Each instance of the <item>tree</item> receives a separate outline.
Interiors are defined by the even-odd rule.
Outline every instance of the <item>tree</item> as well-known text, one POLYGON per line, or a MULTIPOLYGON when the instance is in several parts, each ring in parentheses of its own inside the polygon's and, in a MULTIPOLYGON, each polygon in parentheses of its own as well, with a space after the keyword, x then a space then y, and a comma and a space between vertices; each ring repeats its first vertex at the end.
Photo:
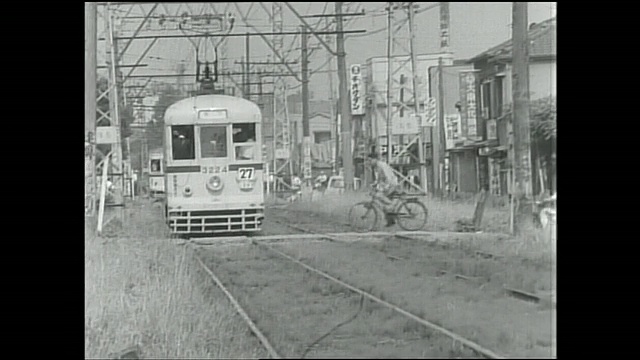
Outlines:
MULTIPOLYGON (((551 96, 530 102, 530 110, 531 144, 533 168, 537 170, 537 160, 540 160, 541 165, 546 168, 546 171, 549 178, 555 175, 555 162, 557 134, 557 119, 556 98, 551 96)), ((512 121, 512 113, 510 108, 506 108, 504 116, 506 120, 512 121)), ((538 185, 538 177, 533 174, 534 183, 538 185)), ((551 189, 550 183, 546 188, 551 189)))
MULTIPOLYGON (((531 132, 532 160, 534 160, 533 168, 537 170, 539 166, 544 169, 548 180, 545 185, 545 189, 556 191, 552 179, 555 175, 556 171, 555 164, 557 133, 557 123, 556 100, 554 96, 542 99, 531 102, 531 132)), ((539 179, 536 175, 534 184, 538 187, 538 192, 540 187, 539 179)))
POLYGON ((163 146, 164 117, 166 109, 172 104, 184 97, 176 87, 175 89, 172 85, 168 84, 159 92, 159 97, 153 117, 153 122, 150 127, 148 140, 149 148, 152 149, 158 148, 163 146))

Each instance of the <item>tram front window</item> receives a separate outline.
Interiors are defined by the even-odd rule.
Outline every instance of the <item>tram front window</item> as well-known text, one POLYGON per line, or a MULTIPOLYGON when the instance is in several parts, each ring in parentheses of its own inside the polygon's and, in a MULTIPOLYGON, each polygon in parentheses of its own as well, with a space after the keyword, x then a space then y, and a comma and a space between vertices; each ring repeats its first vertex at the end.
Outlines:
POLYGON ((172 154, 174 160, 195 160, 194 141, 194 129, 193 125, 180 125, 178 126, 172 126, 172 154))
POLYGON ((256 155, 256 138, 255 123, 242 123, 233 125, 233 138, 236 160, 254 160, 256 155))
POLYGON ((201 154, 201 158, 223 158, 227 157, 227 126, 204 126, 200 128, 201 154))

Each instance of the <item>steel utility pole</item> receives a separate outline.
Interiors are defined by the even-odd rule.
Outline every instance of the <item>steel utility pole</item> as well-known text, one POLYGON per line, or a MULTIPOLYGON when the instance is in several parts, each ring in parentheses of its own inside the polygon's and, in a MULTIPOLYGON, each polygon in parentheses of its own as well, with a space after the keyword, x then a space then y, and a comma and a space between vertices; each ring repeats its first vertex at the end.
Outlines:
POLYGON ((305 27, 301 26, 302 35, 301 38, 301 67, 302 75, 301 73, 302 85, 302 116, 303 138, 303 176, 308 187, 310 185, 312 174, 310 150, 311 142, 310 135, 309 112, 309 99, 308 86, 309 82, 308 77, 308 65, 307 32, 305 27))
POLYGON ((110 126, 113 127, 116 134, 115 142, 111 144, 112 148, 112 159, 111 157, 113 183, 116 189, 114 197, 116 206, 124 206, 123 191, 123 169, 122 162, 123 160, 120 121, 120 108, 121 108, 119 91, 118 76, 117 68, 118 50, 116 43, 115 29, 114 28, 112 11, 108 6, 104 9, 105 17, 105 28, 107 35, 107 40, 106 45, 108 58, 107 63, 109 66, 109 104, 110 126))
POLYGON ((513 95, 513 111, 514 117, 513 122, 515 182, 516 180, 515 195, 520 202, 518 214, 525 215, 531 211, 531 206, 525 204, 532 197, 530 131, 529 84, 529 64, 528 13, 528 2, 513 2, 513 9, 513 95))
POLYGON ((95 152, 96 110, 97 45, 97 3, 88 1, 85 5, 85 214, 89 216, 94 216, 95 212, 96 179, 95 172, 95 162, 94 158, 95 152))
POLYGON ((343 21, 342 12, 342 2, 335 2, 335 9, 337 26, 336 30, 337 34, 336 38, 338 62, 339 90, 341 121, 342 154, 345 188, 350 191, 354 185, 353 174, 353 162, 351 144, 352 139, 351 134, 351 117, 348 91, 346 63, 344 45, 343 21))
MULTIPOLYGON (((274 79, 273 96, 273 115, 272 119, 273 123, 273 168, 272 170, 274 174, 282 174, 283 169, 288 169, 288 175, 292 180, 293 174, 293 165, 291 161, 290 126, 288 115, 286 98, 287 96, 287 83, 284 76, 279 76, 274 79)), ((274 63, 273 71, 280 72, 285 68, 298 80, 297 74, 291 68, 288 63, 281 55, 283 48, 283 27, 282 2, 272 2, 272 14, 270 18, 272 22, 272 41, 268 42, 266 37, 262 35, 263 39, 271 49, 279 62, 274 63)), ((242 16, 246 24, 250 26, 254 31, 258 31, 250 25, 245 16, 242 16)), ((274 188, 278 189, 277 183, 274 188)))

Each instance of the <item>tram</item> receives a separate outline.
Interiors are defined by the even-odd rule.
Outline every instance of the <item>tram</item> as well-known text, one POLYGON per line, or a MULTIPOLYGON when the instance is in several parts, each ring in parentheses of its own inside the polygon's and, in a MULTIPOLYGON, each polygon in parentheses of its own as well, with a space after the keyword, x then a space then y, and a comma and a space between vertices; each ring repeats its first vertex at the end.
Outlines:
POLYGON ((157 148, 159 149, 154 149, 149 152, 149 188, 151 197, 160 197, 164 196, 165 192, 165 180, 163 166, 164 168, 163 159, 164 159, 163 148, 157 148))
POLYGON ((166 220, 172 234, 182 236, 228 232, 260 232, 264 214, 264 193, 262 183, 263 174, 261 112, 255 103, 238 97, 216 94, 194 96, 181 100, 168 107, 165 113, 164 143, 165 175, 165 212, 166 220))

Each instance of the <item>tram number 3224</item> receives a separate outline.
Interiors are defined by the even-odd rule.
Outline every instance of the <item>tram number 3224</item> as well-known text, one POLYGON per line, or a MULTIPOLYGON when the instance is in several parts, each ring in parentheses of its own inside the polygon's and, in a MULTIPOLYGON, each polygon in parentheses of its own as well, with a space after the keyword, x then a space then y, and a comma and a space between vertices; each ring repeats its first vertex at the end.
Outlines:
POLYGON ((222 173, 227 173, 228 171, 227 167, 225 166, 222 167, 218 166, 208 166, 210 167, 203 166, 202 169, 202 173, 209 173, 213 174, 222 173))

